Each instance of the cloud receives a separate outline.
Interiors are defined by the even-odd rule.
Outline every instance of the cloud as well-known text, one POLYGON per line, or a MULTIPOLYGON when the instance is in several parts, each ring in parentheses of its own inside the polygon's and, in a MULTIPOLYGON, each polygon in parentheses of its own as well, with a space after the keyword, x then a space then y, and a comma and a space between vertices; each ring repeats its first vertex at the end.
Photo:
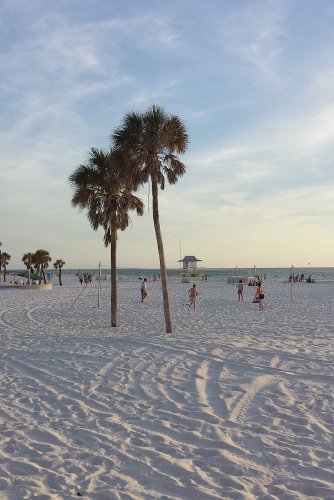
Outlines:
MULTIPOLYGON (((87 261, 103 252, 102 236, 91 230, 84 214, 79 214, 70 206, 71 190, 66 179, 76 166, 84 160, 91 146, 106 147, 112 130, 132 107, 143 109, 153 101, 180 115, 188 124, 191 142, 189 151, 184 157, 188 173, 174 186, 167 186, 160 196, 161 219, 167 254, 171 250, 173 264, 177 241, 181 238, 190 253, 198 254, 213 265, 223 265, 221 246, 231 259, 253 259, 262 252, 259 241, 264 238, 274 258, 282 254, 278 248, 287 236, 302 253, 299 242, 310 233, 322 238, 331 226, 333 175, 333 68, 329 57, 332 41, 328 36, 313 49, 313 44, 304 36, 311 28, 311 19, 299 16, 300 3, 273 1, 237 2, 171 2, 165 5, 158 2, 145 2, 140 7, 99 1, 93 6, 87 2, 2 2, 0 26, 6 34, 0 56, 2 75, 0 86, 0 141, 4 174, 0 186, 0 210, 11 215, 0 237, 19 252, 25 251, 31 235, 39 233, 35 246, 46 244, 68 262, 78 258, 77 245, 87 250, 87 261), (60 241, 65 242, 66 254, 62 254, 60 241), (17 234, 17 227, 22 228, 22 236, 17 234), (304 23, 298 31, 296 23, 304 23)), ((145 219, 134 218, 133 227, 120 238, 124 265, 157 258, 150 212, 145 219)), ((147 191, 143 189, 143 198, 147 203, 147 191)), ((263 249, 263 260, 268 259, 263 249)))
POLYGON ((151 87, 150 84, 145 85, 145 88, 141 88, 134 92, 132 99, 133 104, 137 106, 146 107, 152 104, 166 99, 166 97, 171 97, 174 93, 175 87, 177 86, 177 82, 173 79, 169 80, 171 81, 154 82, 151 87))
POLYGON ((330 67, 321 69, 317 72, 315 76, 311 79, 310 86, 310 92, 312 99, 317 101, 321 100, 323 102, 324 100, 332 102, 334 98, 334 68, 332 64, 330 67))
POLYGON ((231 57, 246 69, 254 72, 253 77, 257 72, 261 78, 264 78, 270 82, 277 78, 280 72, 279 68, 282 57, 289 44, 289 40, 284 25, 285 17, 285 13, 283 9, 283 2, 272 1, 258 1, 246 4, 244 8, 234 10, 224 17, 221 24, 221 35, 224 52, 231 57))

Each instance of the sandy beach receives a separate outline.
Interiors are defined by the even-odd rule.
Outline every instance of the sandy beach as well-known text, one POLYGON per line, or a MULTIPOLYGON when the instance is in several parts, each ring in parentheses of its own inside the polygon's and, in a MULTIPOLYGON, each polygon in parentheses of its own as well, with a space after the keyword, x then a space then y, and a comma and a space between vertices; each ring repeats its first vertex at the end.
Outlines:
POLYGON ((64 287, 59 287, 55 277, 53 290, 0 289, 1 390, 0 405, 0 499, 67 499, 79 496, 93 500, 134 499, 334 499, 334 283, 294 283, 292 298, 290 284, 267 282, 264 313, 252 301, 254 289, 246 286, 243 302, 238 302, 236 286, 210 281, 198 284, 197 311, 187 311, 187 284, 170 283, 170 292, 174 330, 173 336, 165 334, 160 282, 149 282, 146 302, 140 303, 140 282, 119 283, 119 329, 110 329, 109 282, 102 282, 101 305, 98 309, 98 283, 94 282, 78 297, 81 289, 75 277, 64 277, 64 287))

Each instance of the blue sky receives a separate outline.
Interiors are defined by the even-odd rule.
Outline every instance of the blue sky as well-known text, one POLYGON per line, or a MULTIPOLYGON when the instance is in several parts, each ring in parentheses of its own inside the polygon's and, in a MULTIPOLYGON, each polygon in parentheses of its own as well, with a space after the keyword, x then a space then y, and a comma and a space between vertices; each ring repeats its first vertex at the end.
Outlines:
MULTIPOLYGON (((109 265, 109 249, 104 249, 102 232, 91 229, 84 213, 71 207, 72 191, 67 178, 86 158, 91 147, 108 147, 112 133, 128 111, 145 111, 153 103, 184 119, 190 138, 189 151, 182 157, 188 172, 175 186, 168 186, 160 195, 160 212, 167 267, 176 267, 180 255, 196 255, 206 267, 244 267, 333 266, 334 231, 334 2, 330 0, 205 0, 139 0, 59 0, 52 2, 33 0, 1 0, 0 7, 1 76, 0 83, 0 141, 1 161, 0 204, 2 249, 12 256, 10 268, 21 267, 23 253, 41 248, 49 251, 53 260, 64 259, 68 268, 96 267, 98 263, 109 265)), ((118 235, 118 267, 158 267, 158 258, 147 187, 141 193, 147 208, 143 217, 132 216, 132 227, 118 235)))

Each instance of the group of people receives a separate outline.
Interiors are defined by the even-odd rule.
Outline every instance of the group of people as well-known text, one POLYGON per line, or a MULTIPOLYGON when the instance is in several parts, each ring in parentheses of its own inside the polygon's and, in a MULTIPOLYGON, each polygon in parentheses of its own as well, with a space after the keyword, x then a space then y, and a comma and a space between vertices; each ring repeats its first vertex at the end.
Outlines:
MULTIPOLYGON (((261 281, 258 279, 256 283, 256 289, 253 300, 254 303, 258 303, 259 308, 260 312, 264 310, 264 299, 265 297, 264 288, 261 281)), ((236 286, 237 288, 237 293, 238 301, 243 301, 243 290, 244 286, 243 281, 241 278, 236 286)))
MULTIPOLYGON (((199 294, 196 289, 196 284, 192 284, 194 285, 188 290, 189 303, 187 304, 188 306, 188 310, 192 309, 195 310, 196 306, 196 298, 199 294)), ((141 294, 141 303, 142 301, 143 303, 146 298, 148 293, 147 288, 147 278, 143 278, 145 279, 142 279, 141 290, 140 288, 141 294)))
POLYGON ((303 273, 299 275, 299 273, 295 275, 291 273, 288 279, 289 283, 294 282, 302 282, 305 280, 305 282, 308 283, 315 283, 315 281, 312 277, 311 274, 305 279, 304 273, 303 275, 303 273))
MULTIPOLYGON (((256 289, 253 301, 254 302, 258 303, 259 310, 262 311, 264 310, 264 299, 265 297, 264 288, 261 281, 259 279, 256 284, 256 289)), ((195 310, 196 304, 196 299, 199 294, 196 288, 196 284, 192 284, 194 285, 188 290, 189 303, 188 304, 188 310, 192 309, 195 310)), ((244 286, 242 278, 237 285, 237 291, 238 301, 243 301, 243 288, 244 286)))
MULTIPOLYGON (((264 297, 265 299, 264 289, 262 283, 258 280, 256 284, 256 289, 253 301, 254 302, 258 303, 259 310, 262 311, 264 310, 264 297)), ((196 284, 193 284, 191 288, 187 291, 189 301, 187 302, 188 310, 194 309, 195 311, 196 307, 196 299, 199 294, 196 287, 196 284)), ((147 296, 147 280, 145 277, 142 281, 141 290, 141 302, 143 302, 147 296)), ((244 285, 242 279, 240 279, 237 285, 237 291, 238 301, 243 301, 243 289, 244 285)))
POLYGON ((83 273, 85 274, 79 273, 77 273, 77 276, 79 281, 82 286, 83 282, 84 284, 88 284, 92 282, 92 276, 91 274, 83 273))
POLYGON ((290 274, 289 279, 288 277, 289 282, 303 282, 305 277, 303 273, 300 276, 299 273, 295 275, 294 274, 290 274))
POLYGON ((267 277, 265 272, 264 277, 257 275, 254 277, 249 279, 248 286, 257 286, 257 284, 260 280, 261 284, 267 277))

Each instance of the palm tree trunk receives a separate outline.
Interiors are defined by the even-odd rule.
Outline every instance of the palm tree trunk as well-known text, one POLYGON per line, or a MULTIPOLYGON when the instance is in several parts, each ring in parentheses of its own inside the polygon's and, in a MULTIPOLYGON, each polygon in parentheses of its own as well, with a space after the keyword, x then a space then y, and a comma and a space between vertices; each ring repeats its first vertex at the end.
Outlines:
POLYGON ((62 286, 62 275, 61 268, 59 268, 59 274, 58 272, 59 280, 59 285, 62 286))
POLYGON ((29 266, 28 271, 28 283, 30 286, 30 277, 31 269, 29 266))
POLYGON ((170 309, 168 292, 167 279, 167 274, 165 262, 164 250, 161 232, 159 216, 158 201, 158 184, 156 179, 152 177, 152 195, 153 219, 156 236, 159 257, 160 263, 160 272, 162 288, 163 298, 164 313, 165 317, 166 333, 172 333, 172 326, 171 313, 170 309))
MULTIPOLYGON (((111 229, 111 240, 110 244, 111 250, 111 327, 118 327, 117 308, 118 310, 117 303, 117 275, 116 260, 117 238, 117 229, 111 229)), ((116 228, 116 225, 112 226, 116 228)))

